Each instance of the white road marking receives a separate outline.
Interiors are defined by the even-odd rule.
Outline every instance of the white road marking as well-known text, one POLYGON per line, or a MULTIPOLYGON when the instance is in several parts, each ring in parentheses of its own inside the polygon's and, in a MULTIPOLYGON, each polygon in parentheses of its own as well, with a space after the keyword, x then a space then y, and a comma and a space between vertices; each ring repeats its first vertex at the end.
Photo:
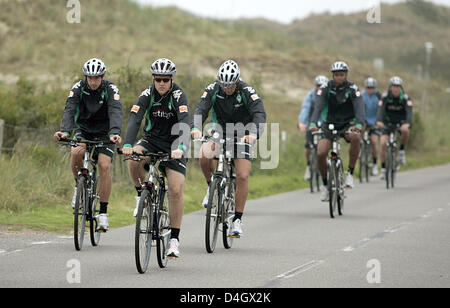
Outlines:
POLYGON ((282 279, 288 279, 293 277, 297 275, 305 272, 320 265, 321 264, 325 262, 322 260, 314 260, 307 263, 292 269, 284 273, 277 276, 277 278, 282 279))
POLYGON ((49 241, 42 241, 40 242, 34 242, 30 244, 32 245, 44 245, 52 243, 49 241))

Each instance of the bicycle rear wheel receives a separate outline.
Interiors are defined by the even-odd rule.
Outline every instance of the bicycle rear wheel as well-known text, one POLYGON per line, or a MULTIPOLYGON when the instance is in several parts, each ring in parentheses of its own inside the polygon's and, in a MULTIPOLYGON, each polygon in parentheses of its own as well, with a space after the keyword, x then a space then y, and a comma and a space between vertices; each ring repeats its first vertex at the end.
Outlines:
POLYGON ((336 163, 334 160, 330 160, 329 164, 328 165, 328 180, 329 202, 329 208, 330 218, 334 218, 336 214, 336 208, 338 196, 338 181, 337 176, 336 163))
POLYGON ((224 222, 222 226, 222 233, 224 248, 226 249, 230 249, 233 243, 232 230, 232 220, 235 214, 235 197, 236 183, 236 179, 232 179, 232 180, 225 193, 226 199, 224 206, 224 214, 225 212, 224 222))
POLYGON ((157 245, 157 256, 158 264, 160 268, 165 268, 168 262, 167 253, 169 246, 170 236, 171 232, 170 225, 170 220, 169 211, 168 198, 166 198, 166 193, 165 189, 161 189, 159 195, 160 195, 159 206, 156 217, 156 221, 155 225, 158 226, 156 231, 157 245))
POLYGON ((366 146, 364 141, 361 142, 361 143, 359 159, 359 179, 360 183, 363 183, 363 179, 365 178, 366 167, 365 169, 366 162, 366 158, 365 151, 366 146))
POLYGON ((77 190, 75 206, 74 211, 74 244, 77 251, 79 251, 82 249, 84 238, 86 223, 86 215, 87 193, 85 183, 85 178, 82 176, 80 176, 77 181, 77 190))
POLYGON ((222 194, 221 196, 220 187, 221 178, 215 178, 211 184, 209 190, 209 198, 207 208, 205 230, 205 239, 206 249, 208 253, 213 253, 215 249, 217 240, 218 232, 218 228, 220 220, 219 214, 221 210, 222 194))
POLYGON ((136 219, 135 240, 135 257, 136 265, 137 269, 140 274, 144 274, 147 270, 149 262, 150 257, 153 233, 153 229, 154 215, 153 206, 150 193, 148 190, 144 190, 141 196, 136 219))

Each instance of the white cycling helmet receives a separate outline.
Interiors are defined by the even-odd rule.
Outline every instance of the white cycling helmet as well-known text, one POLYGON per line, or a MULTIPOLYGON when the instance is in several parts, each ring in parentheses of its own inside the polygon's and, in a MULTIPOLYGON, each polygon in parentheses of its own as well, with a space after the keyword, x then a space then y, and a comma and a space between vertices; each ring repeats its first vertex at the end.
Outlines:
POLYGON ((329 79, 327 77, 320 75, 315 78, 315 83, 318 87, 319 85, 321 86, 327 83, 328 83, 329 79))
POLYGON ((221 66, 218 73, 218 80, 221 87, 226 88, 230 88, 234 86, 239 80, 240 74, 240 70, 236 62, 232 60, 229 60, 224 63, 221 66))
POLYGON ((377 82, 374 78, 370 77, 365 80, 365 87, 368 88, 376 88, 377 84, 377 82))
POLYGON ((101 76, 105 75, 106 71, 106 67, 104 63, 100 59, 94 58, 89 60, 88 60, 84 65, 82 70, 85 76, 93 77, 97 76, 101 76))
POLYGON ((349 68, 347 64, 345 62, 339 61, 334 63, 331 69, 331 72, 337 72, 339 71, 348 72, 349 68))
POLYGON ((390 79, 390 86, 403 86, 403 82, 401 78, 397 76, 395 76, 390 79))
POLYGON ((156 75, 173 76, 176 74, 176 68, 175 64, 171 61, 165 58, 163 58, 156 60, 151 66, 150 71, 152 75, 156 75))

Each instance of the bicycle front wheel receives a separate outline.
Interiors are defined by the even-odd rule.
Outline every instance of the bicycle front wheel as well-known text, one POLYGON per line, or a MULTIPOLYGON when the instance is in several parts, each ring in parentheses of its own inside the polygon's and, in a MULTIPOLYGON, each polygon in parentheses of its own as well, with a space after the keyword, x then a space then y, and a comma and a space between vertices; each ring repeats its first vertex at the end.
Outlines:
POLYGON ((74 211, 74 244, 77 251, 79 251, 82 249, 84 238, 86 223, 86 217, 87 201, 88 203, 86 187, 85 183, 86 179, 82 176, 80 176, 77 181, 77 189, 75 206, 74 211))
POLYGON ((144 274, 147 270, 149 262, 150 257, 153 233, 154 212, 150 193, 148 190, 144 190, 141 196, 136 219, 135 240, 135 257, 136 265, 137 269, 140 274, 144 274))
POLYGON ((92 246, 96 247, 99 244, 101 232, 97 232, 97 226, 98 222, 96 217, 99 213, 99 197, 97 193, 97 185, 99 178, 98 176, 93 184, 92 194, 92 198, 90 201, 90 211, 89 215, 90 225, 90 238, 92 246))
POLYGON ((209 190, 209 198, 207 208, 205 230, 205 239, 206 249, 208 253, 213 253, 216 245, 218 233, 218 228, 220 220, 219 214, 221 210, 222 196, 220 190, 220 186, 221 178, 216 178, 211 184, 209 190))
POLYGON ((339 186, 338 181, 336 165, 336 163, 334 160, 330 160, 330 162, 328 166, 328 180, 329 202, 329 208, 330 218, 334 218, 336 214, 336 207, 337 203, 339 186))
POLYGON ((236 183, 236 179, 233 179, 228 187, 226 194, 226 200, 224 208, 225 217, 222 227, 223 244, 225 249, 230 249, 233 243, 232 230, 232 221, 234 217, 235 213, 235 197, 236 183))
POLYGON ((393 162, 392 161, 392 155, 391 157, 392 150, 390 145, 388 145, 387 153, 386 158, 387 156, 386 163, 386 175, 385 173, 386 188, 389 189, 390 187, 391 176, 392 174, 391 170, 393 162))
POLYGON ((160 268, 165 268, 168 262, 167 253, 169 245, 171 231, 170 226, 170 221, 168 200, 166 197, 166 191, 161 188, 160 193, 159 208, 157 212, 155 225, 159 227, 156 229, 157 247, 157 256, 158 264, 160 268))
POLYGON ((343 164, 341 160, 339 160, 339 166, 337 167, 338 173, 337 179, 338 179, 337 187, 338 187, 337 205, 338 213, 341 217, 343 215, 345 196, 345 187, 344 182, 345 184, 344 177, 343 164))

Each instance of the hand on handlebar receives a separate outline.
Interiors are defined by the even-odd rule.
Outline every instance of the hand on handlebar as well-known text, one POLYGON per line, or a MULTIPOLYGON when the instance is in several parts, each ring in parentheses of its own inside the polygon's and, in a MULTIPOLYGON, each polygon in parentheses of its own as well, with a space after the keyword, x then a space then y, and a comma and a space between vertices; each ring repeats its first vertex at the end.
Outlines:
POLYGON ((59 131, 55 133, 54 136, 54 140, 57 141, 63 140, 68 138, 69 136, 65 133, 59 131))

